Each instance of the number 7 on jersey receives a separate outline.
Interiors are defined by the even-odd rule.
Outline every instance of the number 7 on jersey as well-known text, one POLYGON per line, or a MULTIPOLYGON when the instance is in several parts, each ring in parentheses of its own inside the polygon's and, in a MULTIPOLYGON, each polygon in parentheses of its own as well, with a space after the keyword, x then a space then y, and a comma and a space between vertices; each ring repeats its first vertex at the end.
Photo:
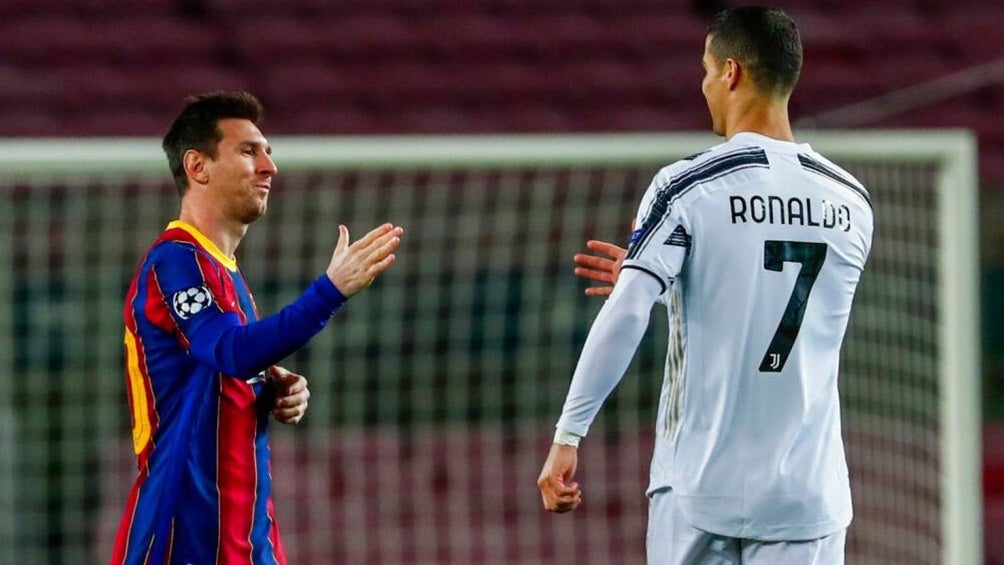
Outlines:
POLYGON ((825 243, 767 240, 764 244, 764 269, 782 273, 785 262, 801 263, 801 267, 792 292, 777 329, 767 350, 759 368, 759 372, 780 372, 785 365, 801 326, 811 290, 826 258, 827 247, 825 243))

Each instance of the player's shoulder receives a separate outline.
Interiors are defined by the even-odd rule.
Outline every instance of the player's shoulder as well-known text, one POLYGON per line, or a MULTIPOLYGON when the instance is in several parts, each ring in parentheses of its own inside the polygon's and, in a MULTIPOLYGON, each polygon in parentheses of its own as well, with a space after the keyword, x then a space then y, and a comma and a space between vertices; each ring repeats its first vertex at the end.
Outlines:
POLYGON ((828 179, 837 183, 861 197, 868 206, 872 206, 869 192, 863 184, 853 175, 821 154, 806 145, 804 150, 799 152, 798 159, 803 169, 809 172, 828 179))
POLYGON ((211 254, 204 249, 196 242, 184 237, 178 237, 169 230, 154 242, 148 252, 144 262, 145 268, 154 270, 158 273, 158 277, 165 280, 172 280, 177 277, 186 280, 193 277, 204 278, 209 270, 215 272, 221 269, 211 254))
POLYGON ((171 236, 167 233, 160 236, 151 246, 148 253, 148 262, 161 263, 175 261, 193 260, 196 252, 198 251, 198 246, 193 242, 171 236))
POLYGON ((691 187, 725 175, 732 171, 753 166, 758 167, 769 167, 766 151, 762 147, 727 141, 672 163, 659 170, 653 183, 659 191, 670 190, 681 193, 691 187))

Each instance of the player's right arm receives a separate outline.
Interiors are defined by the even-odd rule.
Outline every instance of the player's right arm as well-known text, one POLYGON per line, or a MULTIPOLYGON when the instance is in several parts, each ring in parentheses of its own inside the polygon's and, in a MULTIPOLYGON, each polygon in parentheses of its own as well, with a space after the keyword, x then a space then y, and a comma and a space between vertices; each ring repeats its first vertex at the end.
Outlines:
POLYGON ((393 252, 399 244, 402 229, 386 224, 373 230, 354 244, 348 244, 348 230, 341 226, 338 244, 325 274, 317 278, 299 298, 271 316, 244 324, 236 313, 220 306, 226 298, 220 279, 226 275, 214 272, 217 267, 199 258, 201 252, 186 246, 175 245, 164 253, 153 269, 157 282, 155 292, 162 296, 168 307, 170 318, 161 320, 162 329, 178 334, 181 342, 195 358, 226 374, 242 378, 254 376, 294 352, 325 327, 329 318, 352 296, 364 289, 394 262, 393 252), (212 294, 211 304, 193 313, 180 311, 177 294, 201 290, 212 294))
MULTIPOLYGON (((625 272, 599 313, 584 344, 557 427, 559 436, 580 438, 585 436, 601 405, 623 376, 647 328, 652 306, 664 290, 663 283, 647 272, 632 270, 625 272)), ((537 481, 546 510, 560 513, 574 510, 582 501, 580 486, 573 479, 577 463, 577 448, 556 437, 537 481)))
POLYGON ((578 484, 572 480, 577 466, 577 448, 569 445, 554 443, 538 478, 538 485, 545 509, 552 512, 563 513, 575 510, 582 502, 582 493, 578 484))
POLYGON ((647 329, 652 306, 666 289, 665 283, 648 272, 635 269, 625 269, 621 274, 616 287, 599 312, 588 334, 574 372, 567 396, 557 428, 583 438, 605 399, 619 382, 630 363, 639 344, 647 329))

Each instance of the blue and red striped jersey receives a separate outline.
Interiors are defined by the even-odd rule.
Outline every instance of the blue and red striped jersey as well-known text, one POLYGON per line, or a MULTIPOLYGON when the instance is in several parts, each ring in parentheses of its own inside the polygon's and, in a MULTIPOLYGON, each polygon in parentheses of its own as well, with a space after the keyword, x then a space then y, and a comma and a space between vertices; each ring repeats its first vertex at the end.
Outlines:
POLYGON ((328 319, 346 300, 325 275, 318 278, 300 298, 270 317, 259 320, 253 297, 236 263, 193 226, 175 220, 151 247, 130 284, 124 309, 127 390, 132 419, 132 436, 139 469, 116 538, 112 564, 286 563, 271 498, 268 422, 274 399, 268 368, 303 345, 326 325, 328 319))

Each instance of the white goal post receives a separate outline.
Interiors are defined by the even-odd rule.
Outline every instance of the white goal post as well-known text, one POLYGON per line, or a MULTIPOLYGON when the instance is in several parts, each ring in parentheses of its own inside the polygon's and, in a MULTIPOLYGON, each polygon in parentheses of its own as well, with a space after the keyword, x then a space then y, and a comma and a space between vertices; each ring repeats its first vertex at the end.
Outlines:
MULTIPOLYGON (((276 482, 278 511, 292 562, 425 559, 546 561, 548 542, 530 528, 567 532, 522 498, 498 521, 460 508, 487 495, 473 491, 469 475, 492 468, 502 484, 535 476, 581 341, 598 304, 583 298, 571 271, 571 256, 588 238, 627 238, 624 229, 648 181, 659 167, 720 142, 708 133, 431 136, 269 137, 282 180, 258 235, 251 229, 240 259, 266 315, 298 292, 307 276, 322 268, 329 237, 318 217, 335 211, 360 223, 394 220, 410 231, 398 266, 345 313, 351 317, 297 360, 314 372, 375 373, 374 380, 345 376, 332 385, 318 380, 305 429, 279 433, 276 462, 330 485, 315 493, 314 486, 276 482), (377 514, 362 527, 352 523, 353 493, 331 488, 332 476, 351 485, 359 466, 372 478, 410 461, 423 470, 405 472, 411 486, 385 495, 406 509, 418 498, 447 522, 431 526, 416 507, 413 516, 377 514), (459 461, 443 465, 411 451, 443 441, 464 447, 459 461), (379 436, 393 453, 358 463, 338 460, 379 436), (450 477, 450 489, 424 491, 425 473, 450 477), (344 522, 347 541, 333 540, 327 524, 344 522), (439 335, 435 319, 460 330, 439 335), (528 246, 513 232, 519 230, 538 243, 528 246), (374 534, 384 535, 383 548, 373 549, 374 534)), ((0 378, 0 444, 14 448, 0 465, 0 525, 0 562, 41 562, 51 557, 55 538, 66 562, 105 561, 132 472, 121 362, 121 294, 141 253, 176 210, 176 197, 158 139, 0 139, 0 294, 0 372, 13 378, 0 378)), ((982 523, 977 169, 975 136, 962 130, 892 131, 798 131, 816 150, 855 174, 871 192, 876 213, 875 241, 851 319, 841 364, 842 402, 856 513, 848 540, 848 558, 855 563, 896 562, 970 564, 983 562, 982 523)), ((617 498, 641 496, 652 413, 646 397, 659 394, 657 382, 624 380, 610 415, 601 415, 595 435, 630 439, 608 442, 585 467, 633 466, 592 475, 593 486, 613 476, 624 483, 598 493, 608 512, 581 518, 602 536, 569 554, 618 561, 637 558, 643 537, 640 499, 620 509, 617 498)), ((659 339, 650 344, 652 363, 633 370, 662 372, 659 339)))

